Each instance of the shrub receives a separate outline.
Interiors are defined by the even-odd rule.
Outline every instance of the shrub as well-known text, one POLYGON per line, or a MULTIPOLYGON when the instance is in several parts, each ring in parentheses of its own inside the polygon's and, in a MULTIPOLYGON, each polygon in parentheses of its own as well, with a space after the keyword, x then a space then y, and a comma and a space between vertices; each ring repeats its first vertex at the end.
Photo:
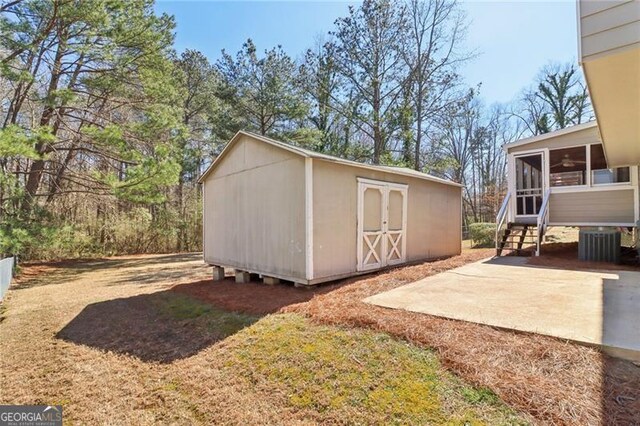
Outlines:
POLYGON ((473 247, 492 247, 495 243, 495 235, 496 225, 493 223, 474 223, 469 225, 470 235, 473 247))
POLYGON ((49 224, 37 221, 21 222, 8 220, 0 225, 0 254, 9 255, 18 255, 21 260, 41 260, 45 261, 61 259, 89 257, 95 254, 96 248, 91 238, 85 233, 71 225, 67 224, 60 225, 56 224, 49 224))
POLYGON ((25 261, 37 260, 44 261, 79 258, 89 258, 111 255, 150 253, 166 253, 176 251, 196 251, 202 249, 202 234, 201 230, 202 216, 201 202, 196 191, 192 191, 185 195, 184 206, 179 210, 170 203, 126 209, 115 202, 111 205, 102 204, 99 216, 90 207, 85 211, 81 211, 72 218, 61 214, 54 214, 46 211, 36 204, 27 215, 18 209, 2 216, 2 206, 0 206, 0 257, 15 255, 25 261))

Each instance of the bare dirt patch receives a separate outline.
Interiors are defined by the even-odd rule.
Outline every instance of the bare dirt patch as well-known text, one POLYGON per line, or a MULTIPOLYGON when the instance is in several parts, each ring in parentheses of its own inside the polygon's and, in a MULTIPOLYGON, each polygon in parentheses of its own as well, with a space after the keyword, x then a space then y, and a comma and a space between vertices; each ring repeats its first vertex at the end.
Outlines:
POLYGON ((241 312, 256 315, 263 315, 277 312, 284 307, 290 305, 308 301, 317 295, 329 293, 337 288, 342 284, 333 284, 308 288, 296 288, 291 285, 282 284, 270 286, 257 282, 236 284, 233 277, 228 277, 220 282, 213 282, 209 279, 180 285, 173 287, 170 291, 191 296, 228 310, 241 312))
POLYGON ((166 363, 186 358, 256 322, 260 318, 222 310, 184 296, 178 295, 172 291, 162 291, 154 293, 139 295, 94 303, 87 306, 55 335, 56 338, 106 351, 133 356, 145 361, 152 361, 166 363))
POLYGON ((594 262, 580 261, 578 258, 578 242, 571 242, 569 243, 557 243, 543 244, 541 247, 541 256, 528 258, 528 263, 532 265, 566 269, 587 270, 619 270, 640 271, 640 265, 635 261, 636 251, 627 248, 623 248, 622 264, 615 264, 608 262, 594 262))

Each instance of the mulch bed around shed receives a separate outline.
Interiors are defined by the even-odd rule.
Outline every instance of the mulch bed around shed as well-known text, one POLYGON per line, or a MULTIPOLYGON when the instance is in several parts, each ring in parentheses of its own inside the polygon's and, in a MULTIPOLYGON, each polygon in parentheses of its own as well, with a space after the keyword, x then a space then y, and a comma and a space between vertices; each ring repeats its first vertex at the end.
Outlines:
POLYGON ((200 300, 210 303, 223 309, 255 315, 264 315, 277 312, 281 309, 289 305, 307 302, 315 296, 328 293, 338 288, 341 284, 334 284, 304 288, 296 288, 291 284, 266 285, 260 282, 254 282, 239 284, 234 282, 234 277, 226 277, 224 281, 216 282, 205 280, 174 286, 171 291, 192 296, 200 300))
MULTIPOLYGON (((454 257, 402 267, 306 289, 295 288, 284 284, 269 286, 260 283, 236 284, 231 277, 217 284, 209 280, 174 286, 171 291, 191 295, 225 309, 260 315, 279 311, 301 313, 318 323, 351 327, 361 327, 385 332, 403 339, 434 349, 445 366, 472 384, 489 388, 513 407, 529 414, 540 424, 640 424, 640 366, 601 354, 597 349, 582 346, 541 335, 502 330, 483 325, 422 314, 384 308, 361 302, 367 297, 450 269, 493 256, 494 249, 474 249, 454 257)), ((542 257, 528 259, 533 265, 571 268, 571 246, 553 244, 547 246, 542 257)), ((597 269, 592 265, 576 262, 576 269, 597 269)))
POLYGON ((320 323, 368 328, 385 332, 434 349, 445 366, 475 385, 488 387, 515 408, 528 413, 543 424, 640 424, 640 367, 630 362, 619 360, 602 354, 596 349, 577 345, 547 336, 501 330, 488 326, 404 311, 387 309, 362 302, 364 298, 399 286, 409 282, 491 256, 494 250, 474 250, 448 259, 400 268, 364 278, 350 280, 347 284, 329 293, 317 296, 307 302, 284 308, 285 311, 301 313, 320 323))

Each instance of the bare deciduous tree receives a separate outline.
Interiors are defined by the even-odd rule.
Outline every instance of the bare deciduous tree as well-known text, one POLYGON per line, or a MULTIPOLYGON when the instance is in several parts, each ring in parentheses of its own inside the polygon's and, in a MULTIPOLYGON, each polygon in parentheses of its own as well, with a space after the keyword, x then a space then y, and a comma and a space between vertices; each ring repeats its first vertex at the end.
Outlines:
POLYGON ((408 37, 403 47, 403 54, 409 73, 406 84, 410 89, 414 108, 415 134, 413 165, 417 171, 422 168, 421 155, 423 136, 433 122, 436 116, 443 113, 448 105, 456 99, 456 93, 453 89, 459 84, 459 77, 456 71, 459 64, 469 59, 471 55, 461 52, 460 45, 465 32, 464 16, 456 0, 434 0, 430 1, 411 0, 407 2, 408 37))
POLYGON ((533 87, 524 91, 518 103, 514 105, 513 115, 521 120, 532 135, 538 135, 584 122, 590 118, 592 111, 586 87, 581 74, 574 64, 550 64, 542 68, 535 82, 533 87))
POLYGON ((348 17, 340 18, 336 21, 335 42, 335 59, 338 70, 358 98, 359 108, 353 111, 361 131, 368 135, 373 143, 372 163, 378 164, 386 150, 389 139, 396 129, 395 116, 406 75, 401 53, 401 46, 405 39, 407 29, 405 15, 405 7, 401 4, 387 0, 366 0, 359 8, 350 7, 348 17))

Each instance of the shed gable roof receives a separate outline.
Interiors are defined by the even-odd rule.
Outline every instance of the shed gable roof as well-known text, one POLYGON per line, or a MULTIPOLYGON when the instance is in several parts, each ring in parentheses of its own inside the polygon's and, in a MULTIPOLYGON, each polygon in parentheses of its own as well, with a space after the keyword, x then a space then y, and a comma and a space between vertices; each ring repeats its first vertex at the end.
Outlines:
POLYGON ((279 141, 260 135, 245 131, 238 131, 225 147, 220 154, 207 169, 198 180, 199 183, 203 183, 208 175, 223 161, 229 151, 235 146, 242 136, 247 136, 259 141, 263 142, 306 158, 312 158, 365 169, 382 171, 388 173, 416 178, 453 186, 461 187, 462 185, 454 182, 410 169, 402 167, 391 166, 371 165, 344 159, 321 153, 295 146, 279 141))

